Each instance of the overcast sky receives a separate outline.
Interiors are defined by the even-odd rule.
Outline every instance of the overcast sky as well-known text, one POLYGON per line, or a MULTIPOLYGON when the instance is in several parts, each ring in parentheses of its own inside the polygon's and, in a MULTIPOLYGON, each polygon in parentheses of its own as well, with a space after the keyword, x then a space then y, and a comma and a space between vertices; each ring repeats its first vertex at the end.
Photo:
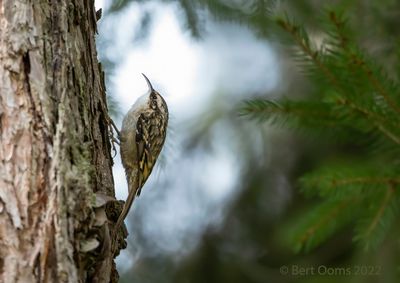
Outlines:
MULTIPOLYGON (((229 100, 223 102, 229 107, 241 99, 270 91, 277 86, 279 78, 278 64, 267 42, 259 40, 249 29, 231 24, 223 24, 210 21, 206 24, 206 33, 201 41, 192 40, 189 32, 182 29, 182 24, 179 20, 180 10, 174 3, 161 3, 155 2, 133 3, 120 13, 109 17, 103 17, 100 22, 100 40, 106 40, 109 47, 99 51, 100 58, 108 57, 117 64, 113 74, 106 73, 112 84, 113 95, 119 104, 121 113, 125 114, 138 97, 147 91, 147 85, 140 73, 146 73, 154 86, 164 97, 168 104, 171 118, 166 147, 163 153, 162 160, 145 185, 141 197, 135 201, 130 215, 135 214, 135 210, 141 210, 140 217, 141 229, 140 233, 151 244, 152 250, 139 247, 135 255, 123 253, 119 258, 119 269, 124 268, 122 261, 133 261, 145 253, 182 253, 182 249, 188 252, 196 246, 203 230, 211 225, 217 225, 222 221, 225 207, 234 196, 238 188, 237 178, 240 170, 235 153, 234 143, 222 126, 215 128, 216 141, 211 155, 196 151, 189 156, 182 150, 182 145, 193 122, 200 121, 202 117, 215 102, 215 95, 222 92, 228 94, 229 100), (138 29, 140 17, 146 11, 151 12, 154 20, 149 30, 148 38, 141 41, 134 40, 140 34, 138 29)), ((127 187, 123 169, 118 156, 114 168, 116 194, 118 199, 125 199, 127 195, 127 187)), ((133 223, 127 226, 131 232, 130 238, 138 234, 133 223)), ((96 0, 96 8, 104 7, 105 0, 96 0)), ((122 121, 116 121, 119 126, 122 121)))

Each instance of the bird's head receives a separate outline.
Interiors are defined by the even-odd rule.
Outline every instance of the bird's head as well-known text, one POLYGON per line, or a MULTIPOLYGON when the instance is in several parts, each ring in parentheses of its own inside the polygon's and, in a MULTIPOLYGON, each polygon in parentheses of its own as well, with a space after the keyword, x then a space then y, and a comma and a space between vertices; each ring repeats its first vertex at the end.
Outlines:
POLYGON ((160 94, 159 92, 154 89, 150 81, 146 76, 147 75, 142 74, 146 81, 148 85, 149 89, 149 94, 147 100, 147 102, 150 108, 156 111, 160 111, 163 113, 168 113, 167 105, 164 99, 160 94))

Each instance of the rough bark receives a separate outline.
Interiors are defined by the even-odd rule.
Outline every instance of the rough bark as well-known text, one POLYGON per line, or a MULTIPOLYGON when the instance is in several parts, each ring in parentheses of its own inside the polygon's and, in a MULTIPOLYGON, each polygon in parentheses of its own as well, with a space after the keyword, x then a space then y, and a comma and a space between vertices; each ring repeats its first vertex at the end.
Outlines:
POLYGON ((0 244, 0 282, 105 282, 116 281, 117 277, 107 238, 109 233, 104 204, 109 204, 114 194, 114 186, 111 168, 112 160, 110 153, 109 131, 106 121, 106 110, 104 80, 98 60, 95 46, 96 18, 93 0, 60 1, 56 0, 0 0, 0 244))

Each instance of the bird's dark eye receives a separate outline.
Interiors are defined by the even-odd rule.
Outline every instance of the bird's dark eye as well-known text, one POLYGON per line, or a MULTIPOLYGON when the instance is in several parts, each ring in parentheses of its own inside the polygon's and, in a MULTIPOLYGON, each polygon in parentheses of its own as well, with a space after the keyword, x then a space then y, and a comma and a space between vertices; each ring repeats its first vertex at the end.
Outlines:
POLYGON ((155 100, 157 99, 157 95, 154 93, 152 93, 151 96, 152 99, 155 100))

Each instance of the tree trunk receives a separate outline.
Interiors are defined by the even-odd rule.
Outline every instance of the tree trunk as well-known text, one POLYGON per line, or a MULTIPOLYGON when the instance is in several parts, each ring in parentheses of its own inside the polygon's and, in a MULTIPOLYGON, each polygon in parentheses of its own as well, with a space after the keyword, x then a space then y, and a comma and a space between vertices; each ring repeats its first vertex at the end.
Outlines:
POLYGON ((95 46, 96 18, 93 0, 62 1, 58 0, 0 0, 0 200, 0 282, 113 282, 118 279, 110 249, 107 215, 114 191, 108 125, 104 81, 95 46))

